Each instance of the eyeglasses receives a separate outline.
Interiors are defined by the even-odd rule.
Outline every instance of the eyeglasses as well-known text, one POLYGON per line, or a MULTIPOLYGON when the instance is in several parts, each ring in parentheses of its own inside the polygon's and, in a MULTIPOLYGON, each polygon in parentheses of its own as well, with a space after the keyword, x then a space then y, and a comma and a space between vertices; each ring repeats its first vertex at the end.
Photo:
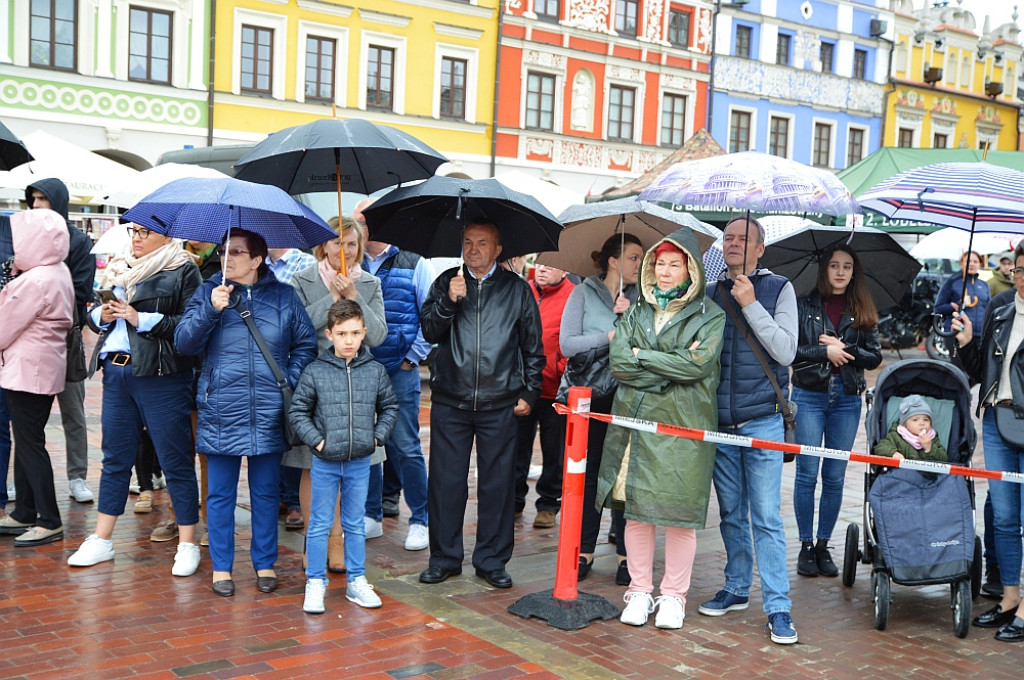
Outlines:
POLYGON ((1024 267, 1019 267, 1011 269, 1011 273, 1014 278, 1019 278, 1024 277, 1024 267))
MULTIPOLYGON (((249 254, 249 251, 243 249, 238 247, 231 247, 233 248, 228 248, 226 252, 229 256, 236 257, 243 254, 249 254)), ((225 250, 224 246, 217 246, 216 251, 217 255, 223 257, 225 250)))
POLYGON ((130 238, 137 236, 142 239, 147 239, 153 231, 147 228, 135 228, 130 226, 126 228, 130 238))

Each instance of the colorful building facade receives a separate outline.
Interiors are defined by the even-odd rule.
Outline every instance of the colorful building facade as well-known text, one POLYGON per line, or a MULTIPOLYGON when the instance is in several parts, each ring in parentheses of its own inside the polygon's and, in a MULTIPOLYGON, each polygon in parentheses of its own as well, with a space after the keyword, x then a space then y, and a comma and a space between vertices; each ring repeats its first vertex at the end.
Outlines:
POLYGON ((886 93, 884 146, 919 148, 989 148, 993 150, 1013 150, 1021 148, 1019 81, 1021 74, 1021 32, 1014 21, 991 30, 987 23, 979 33, 974 15, 958 6, 914 8, 912 0, 894 1, 895 23, 892 82, 886 93))
POLYGON ((714 72, 710 130, 717 141, 729 151, 756 150, 789 158, 809 165, 838 170, 858 161, 881 146, 884 84, 888 74, 888 44, 885 37, 893 35, 892 17, 887 0, 819 0, 802 2, 781 0, 752 0, 740 3, 721 3, 716 22, 714 72))
POLYGON ((17 135, 42 130, 91 150, 100 150, 134 167, 148 167, 165 149, 206 143, 209 0, 12 0, 0 7, 0 117, 17 135))
POLYGON ((495 151, 496 172, 512 167, 541 175, 579 192, 596 194, 647 171, 705 125, 710 58, 712 2, 664 0, 506 0, 502 26, 495 151))

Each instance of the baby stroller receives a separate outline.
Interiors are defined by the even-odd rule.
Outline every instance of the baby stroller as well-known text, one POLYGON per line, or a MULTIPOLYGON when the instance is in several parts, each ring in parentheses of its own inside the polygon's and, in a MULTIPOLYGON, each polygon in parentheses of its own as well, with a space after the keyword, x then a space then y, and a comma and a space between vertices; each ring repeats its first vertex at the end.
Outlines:
MULTIPOLYGON (((950 584, 955 636, 963 639, 969 631, 973 599, 979 595, 981 583, 981 542, 974 529, 975 492, 972 478, 871 465, 865 474, 864 545, 860 551, 858 525, 848 524, 842 578, 845 587, 854 585, 857 561, 872 565, 871 582, 875 629, 886 629, 890 604, 890 582, 906 585, 950 584)), ((970 465, 977 438, 971 414, 971 392, 966 376, 954 365, 930 359, 900 360, 882 370, 867 397, 866 431, 869 452, 888 432, 904 396, 920 393, 931 408, 934 428, 938 438, 946 447, 950 464, 970 465)))

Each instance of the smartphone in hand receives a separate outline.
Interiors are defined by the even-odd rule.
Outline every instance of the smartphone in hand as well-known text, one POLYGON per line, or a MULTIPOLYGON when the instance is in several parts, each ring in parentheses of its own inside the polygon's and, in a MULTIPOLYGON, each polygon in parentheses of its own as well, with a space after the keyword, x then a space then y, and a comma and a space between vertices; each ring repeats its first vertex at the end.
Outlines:
POLYGON ((114 293, 112 289, 99 289, 97 292, 102 303, 107 303, 112 302, 119 299, 114 293))

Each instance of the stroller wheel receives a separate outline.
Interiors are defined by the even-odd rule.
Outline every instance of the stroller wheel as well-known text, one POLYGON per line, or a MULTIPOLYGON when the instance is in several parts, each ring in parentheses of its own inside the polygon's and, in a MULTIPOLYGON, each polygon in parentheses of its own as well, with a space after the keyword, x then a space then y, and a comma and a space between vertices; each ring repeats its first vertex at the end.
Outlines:
POLYGON ((953 620, 954 632, 957 638, 965 638, 969 632, 972 613, 971 582, 969 579, 963 579, 951 584, 953 620))
POLYGON ((888 620, 890 601, 890 583, 888 574, 884 571, 874 571, 872 575, 872 594, 874 605, 874 625, 877 630, 885 630, 888 620))
POLYGON ((859 540, 859 529, 857 525, 850 523, 847 529, 843 564, 842 579, 843 585, 847 587, 852 587, 855 581, 857 563, 860 557, 860 552, 858 548, 859 540))

